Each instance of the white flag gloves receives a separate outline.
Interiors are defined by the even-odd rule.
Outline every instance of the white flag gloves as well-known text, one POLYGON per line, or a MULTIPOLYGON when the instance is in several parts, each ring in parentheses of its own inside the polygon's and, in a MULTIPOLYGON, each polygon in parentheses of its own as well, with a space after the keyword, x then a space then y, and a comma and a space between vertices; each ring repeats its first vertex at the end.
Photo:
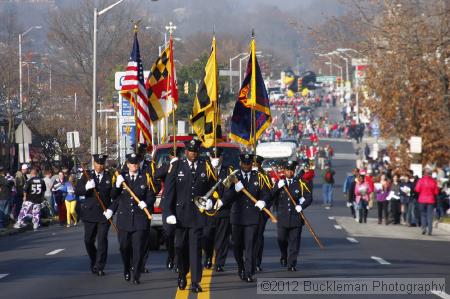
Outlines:
POLYGON ((207 211, 208 211, 212 209, 213 205, 213 203, 211 199, 209 199, 206 201, 205 208, 207 211))
POLYGON ((147 207, 146 203, 144 201, 140 201, 138 205, 141 210, 142 210, 147 207))
POLYGON ((302 197, 299 199, 299 203, 300 205, 304 203, 306 200, 304 197, 302 197))
POLYGON ((85 189, 88 190, 95 188, 95 181, 93 179, 89 179, 91 180, 87 181, 86 186, 85 184, 85 189))
POLYGON ((284 187, 285 185, 285 181, 283 180, 279 180, 278 183, 278 188, 280 189, 284 187))
POLYGON ((244 189, 244 187, 241 181, 238 181, 235 185, 235 191, 238 192, 239 192, 244 189))
POLYGON ((255 204, 255 206, 261 210, 263 210, 265 206, 266 205, 264 201, 260 200, 258 200, 255 204))
POLYGON ((211 158, 211 165, 215 168, 217 168, 220 162, 220 158, 211 158))
POLYGON ((113 211, 109 209, 107 209, 107 210, 103 212, 103 214, 108 221, 113 215, 113 211))
POLYGON ((116 181, 116 188, 121 188, 122 183, 125 181, 122 175, 118 175, 120 176, 117 176, 116 181))
POLYGON ((215 210, 218 210, 223 206, 223 202, 219 199, 218 199, 215 204, 214 207, 215 210))
POLYGON ((176 218, 174 215, 171 215, 167 217, 166 220, 167 224, 175 224, 177 223, 176 218))
POLYGON ((302 206, 300 205, 296 205, 295 208, 295 209, 299 214, 302 210, 302 206))

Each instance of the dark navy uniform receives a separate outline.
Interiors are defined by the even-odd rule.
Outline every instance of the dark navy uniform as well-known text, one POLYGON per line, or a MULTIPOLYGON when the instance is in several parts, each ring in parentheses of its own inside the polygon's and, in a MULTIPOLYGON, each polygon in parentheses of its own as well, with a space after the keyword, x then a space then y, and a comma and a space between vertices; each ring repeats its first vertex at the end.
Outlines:
MULTIPOLYGON (((215 251, 215 263, 216 271, 221 272, 223 269, 228 252, 230 241, 231 230, 230 217, 231 204, 226 205, 221 207, 214 216, 207 217, 207 224, 203 231, 203 248, 205 252, 205 267, 210 268, 214 249, 215 251)), ((233 171, 233 167, 229 166, 220 166, 220 169, 214 169, 217 180, 224 179, 233 171)), ((223 198, 225 191, 225 186, 221 183, 213 196, 215 200, 223 198)))
MULTIPOLYGON (((126 189, 122 187, 117 189, 115 185, 112 193, 114 200, 110 206, 110 208, 117 216, 116 224, 118 229, 118 236, 121 254, 124 265, 124 271, 125 279, 129 281, 129 271, 132 266, 134 281, 138 283, 142 269, 144 256, 150 227, 150 221, 144 211, 138 205, 126 189)), ((150 213, 156 198, 154 192, 149 188, 146 175, 140 171, 134 175, 130 173, 122 173, 125 182, 140 200, 145 202, 150 213)), ((134 157, 132 159, 137 156, 133 153, 134 157)))
MULTIPOLYGON (((211 189, 215 182, 213 177, 207 173, 206 161, 202 159, 192 162, 186 159, 182 159, 174 162, 167 176, 165 183, 165 191, 164 199, 166 202, 165 206, 169 215, 176 217, 175 247, 178 260, 179 274, 178 284, 180 289, 186 288, 186 275, 190 270, 192 284, 191 289, 195 292, 201 291, 200 283, 202 275, 201 254, 201 244, 202 230, 206 223, 205 215, 198 209, 193 200, 195 196, 203 196, 211 189)), ((192 140, 187 146, 188 151, 198 151, 200 144, 197 140, 192 140)))
MULTIPOLYGON (((257 231, 257 235, 255 247, 256 261, 256 270, 262 271, 261 265, 264 247, 264 233, 267 222, 269 218, 266 213, 260 213, 259 221, 257 231)), ((268 175, 262 170, 258 172, 259 178, 259 184, 265 184, 271 193, 273 187, 272 182, 268 175)), ((268 202, 266 208, 270 209, 272 200, 271 196, 268 202)))
POLYGON ((80 210, 82 219, 84 224, 84 239, 85 245, 90 261, 91 272, 102 275, 107 261, 108 241, 108 233, 110 225, 108 221, 103 214, 104 211, 95 194, 96 191, 105 208, 109 207, 111 203, 111 194, 113 183, 113 177, 107 172, 97 173, 93 170, 88 173, 89 178, 83 175, 77 182, 75 190, 76 195, 85 197, 81 204, 80 210), (92 178, 95 183, 95 189, 86 190, 86 183, 92 178), (94 245, 97 238, 97 247, 94 245))
MULTIPOLYGON (((226 205, 232 203, 230 216, 230 220, 232 227, 232 236, 234 256, 238 265, 239 274, 242 280, 253 281, 252 277, 255 271, 255 248, 258 224, 261 211, 242 191, 236 192, 234 183, 230 188, 226 190, 223 202, 226 205)), ((242 171, 238 172, 236 175, 238 179, 254 198, 261 201, 268 202, 270 197, 270 192, 266 185, 260 185, 257 171, 253 170, 247 173, 249 177, 246 181, 242 171)), ((250 156, 249 160, 251 165, 252 158, 250 154, 244 156, 250 156)))
MULTIPOLYGON (((297 263, 297 258, 300 247, 302 229, 304 222, 300 215, 296 210, 294 205, 283 187, 279 188, 275 185, 274 200, 274 207, 277 212, 278 223, 277 221, 278 242, 281 253, 281 262, 284 267, 287 263, 288 270, 294 271, 297 263)), ((312 203, 312 195, 306 183, 296 178, 292 178, 288 184, 288 179, 285 179, 285 184, 298 205, 299 203, 303 211, 305 209, 312 203), (300 204, 300 200, 303 196, 304 201, 300 204)))

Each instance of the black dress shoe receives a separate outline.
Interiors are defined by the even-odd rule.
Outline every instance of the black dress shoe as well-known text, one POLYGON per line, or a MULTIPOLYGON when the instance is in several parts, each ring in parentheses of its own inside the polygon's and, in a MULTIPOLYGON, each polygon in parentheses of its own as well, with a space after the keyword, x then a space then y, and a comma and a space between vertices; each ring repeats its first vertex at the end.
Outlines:
POLYGON ((201 287, 198 283, 192 283, 191 286, 190 290, 194 293, 197 293, 202 292, 202 288, 201 287))
POLYGON ((251 275, 247 275, 249 276, 246 276, 246 280, 245 281, 249 283, 254 282, 254 280, 252 276, 251 275))
POLYGON ((184 276, 179 276, 178 281, 178 287, 180 290, 184 290, 186 288, 187 282, 186 277, 184 276))
POLYGON ((256 266, 256 271, 259 272, 263 271, 264 270, 260 267, 262 266, 256 266))
POLYGON ((140 280, 139 279, 135 279, 131 282, 136 285, 140 284, 140 280))
POLYGON ((149 269, 146 267, 145 266, 142 272, 145 273, 149 273, 149 269))
POLYGON ((207 269, 211 269, 212 265, 212 260, 211 258, 207 258, 204 264, 204 267, 207 269))
POLYGON ((92 266, 90 269, 92 273, 93 274, 97 274, 98 271, 96 267, 92 266))
POLYGON ((290 267, 288 267, 287 270, 291 272, 293 272, 297 271, 296 268, 297 267, 292 266, 290 267))
POLYGON ((167 269, 172 270, 174 268, 174 264, 172 259, 167 259, 166 264, 167 269))
POLYGON ((98 270, 97 273, 98 276, 105 276, 105 272, 102 270, 98 270))
POLYGON ((126 281, 130 281, 131 277, 130 272, 124 272, 124 278, 126 281))
POLYGON ((224 272, 223 266, 218 265, 217 267, 216 265, 216 272, 224 272))
POLYGON ((284 258, 280 258, 280 263, 282 267, 286 267, 287 265, 287 260, 284 258))
POLYGON ((247 277, 245 272, 244 270, 240 270, 239 269, 238 274, 241 280, 246 281, 247 277))

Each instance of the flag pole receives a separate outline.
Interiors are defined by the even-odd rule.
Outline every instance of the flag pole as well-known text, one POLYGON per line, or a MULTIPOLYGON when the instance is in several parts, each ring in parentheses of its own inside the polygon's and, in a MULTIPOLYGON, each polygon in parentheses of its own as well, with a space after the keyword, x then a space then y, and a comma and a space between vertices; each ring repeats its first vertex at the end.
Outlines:
MULTIPOLYGON (((214 57, 214 66, 215 86, 216 84, 215 93, 215 97, 216 97, 215 101, 213 101, 214 108, 213 127, 214 148, 214 157, 217 158, 217 127, 218 119, 217 121, 218 115, 218 107, 219 103, 218 92, 217 83, 218 85, 217 76, 217 62, 216 57, 214 57)), ((214 56, 217 56, 216 55, 216 48, 215 31, 215 27, 214 25, 213 34, 213 46, 214 56)))
MULTIPOLYGON (((139 132, 138 126, 137 117, 138 104, 137 103, 137 96, 135 92, 132 92, 132 96, 134 104, 134 111, 135 129, 135 151, 137 154, 138 150, 139 132)), ((138 22, 134 23, 134 28, 133 30, 136 35, 138 31, 138 22)))
POLYGON ((252 29, 251 51, 251 64, 252 68, 251 85, 251 122, 252 122, 251 126, 252 130, 251 135, 253 138, 253 154, 256 155, 256 113, 255 109, 256 101, 256 65, 255 67, 256 61, 256 56, 255 52, 256 52, 255 38, 254 29, 252 29))

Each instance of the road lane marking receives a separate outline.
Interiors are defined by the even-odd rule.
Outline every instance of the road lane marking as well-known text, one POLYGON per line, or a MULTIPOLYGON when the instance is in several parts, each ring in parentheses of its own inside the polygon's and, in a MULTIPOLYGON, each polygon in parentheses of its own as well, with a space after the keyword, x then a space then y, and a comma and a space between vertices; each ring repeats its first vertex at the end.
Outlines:
POLYGON ((335 217, 333 216, 329 216, 328 219, 331 220, 335 220, 335 217))
POLYGON ((338 225, 334 225, 334 228, 338 230, 341 230, 342 228, 342 226, 338 225))
POLYGON ((354 243, 358 243, 360 242, 355 239, 356 238, 349 237, 346 238, 349 242, 354 243))
POLYGON ((175 299, 188 299, 189 297, 190 290, 191 284, 191 276, 190 272, 189 272, 186 277, 186 281, 187 281, 186 287, 184 290, 180 290, 177 285, 177 291, 175 297, 175 299))
POLYGON ((55 250, 50 252, 45 255, 54 255, 58 253, 63 251, 64 250, 66 249, 57 249, 55 250))
POLYGON ((387 265, 392 264, 383 259, 379 257, 375 256, 371 256, 371 260, 372 259, 383 265, 387 265))
POLYGON ((444 299, 450 299, 450 295, 449 295, 446 293, 441 291, 433 290, 430 292, 437 296, 444 299))
POLYGON ((5 274, 0 274, 0 279, 2 279, 9 275, 9 273, 3 273, 5 274))
MULTIPOLYGON (((214 266, 209 269, 204 268, 203 271, 202 276, 202 280, 200 284, 203 290, 203 292, 199 293, 197 299, 210 299, 210 294, 211 282, 213 274, 213 270, 214 266)), ((215 265, 215 253, 212 259, 212 264, 215 265)))

